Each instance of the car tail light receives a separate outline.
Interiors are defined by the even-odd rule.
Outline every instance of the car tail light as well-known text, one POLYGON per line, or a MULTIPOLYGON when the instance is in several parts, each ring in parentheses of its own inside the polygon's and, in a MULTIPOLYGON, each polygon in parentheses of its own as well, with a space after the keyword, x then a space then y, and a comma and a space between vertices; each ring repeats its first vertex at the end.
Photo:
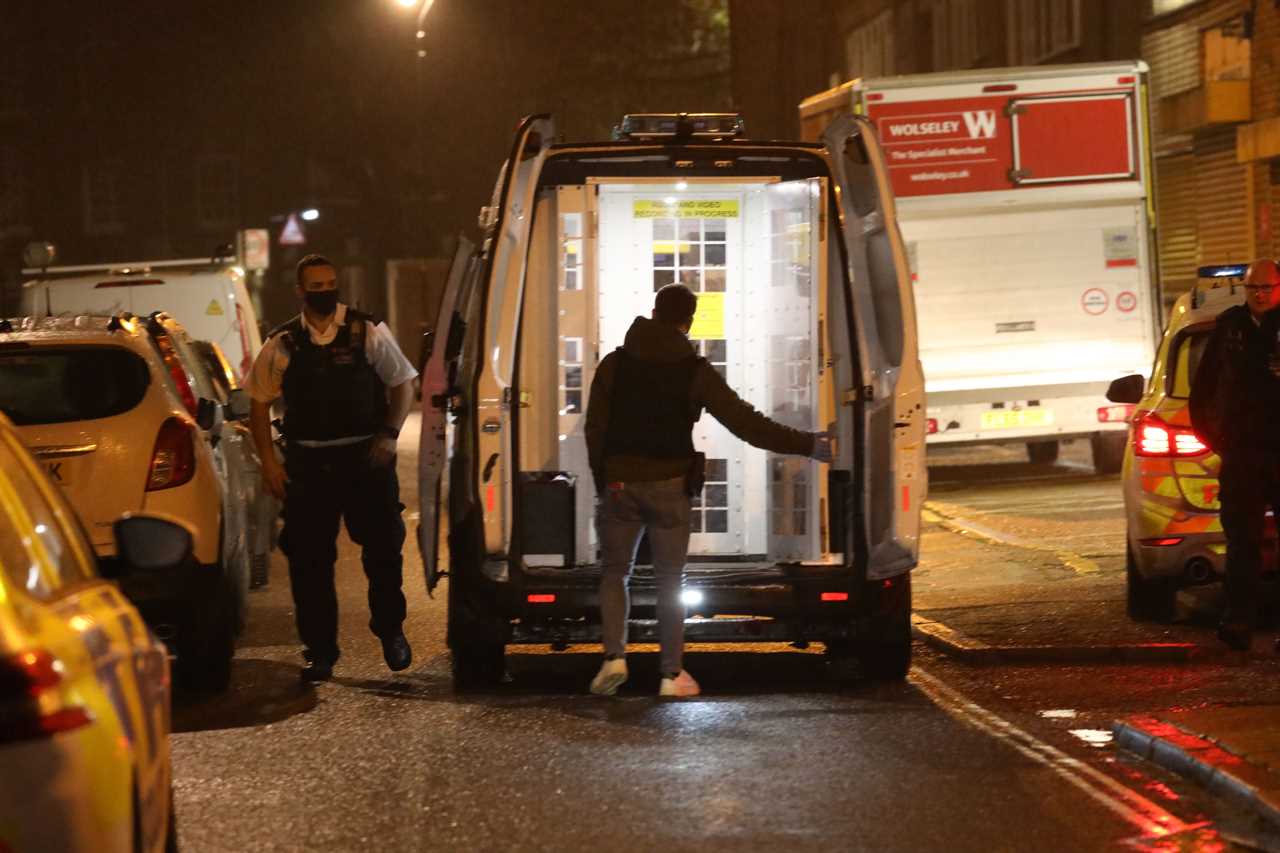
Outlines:
POLYGON ((1178 536, 1174 537, 1166 537, 1143 539, 1139 543, 1145 546, 1166 547, 1177 545, 1184 541, 1184 537, 1178 536))
POLYGON ((1132 415, 1135 407, 1129 404, 1123 404, 1101 407, 1097 408, 1097 420, 1101 423, 1112 423, 1127 422, 1132 415))
POLYGON ((827 591, 829 592, 822 592, 819 599, 824 602, 844 602, 849 600, 849 593, 847 592, 827 591))
POLYGON ((0 744, 46 737, 87 725, 92 719, 84 707, 64 705, 56 691, 62 681, 62 664, 46 651, 28 651, 12 657, 0 658, 0 744))
POLYGON ((1146 413, 1136 421, 1134 429, 1134 451, 1136 455, 1150 457, 1188 457, 1201 455, 1208 452, 1209 448, 1190 428, 1172 426, 1153 413, 1146 413))
POLYGON ((556 594, 530 594, 526 596, 529 603, 542 604, 548 604, 555 603, 556 599, 556 594))
POLYGON ((196 463, 195 457, 194 432, 192 425, 180 419, 171 417, 162 424, 153 451, 146 488, 147 492, 181 486, 190 481, 194 475, 196 463))
POLYGON ((938 420, 935 418, 928 418, 926 421, 926 431, 928 435, 932 435, 938 433, 939 429, 938 420))
POLYGON ((175 385, 185 408, 194 417, 197 411, 197 402, 191 384, 190 378, 187 372, 171 342, 165 334, 161 334, 154 337, 156 345, 175 385))

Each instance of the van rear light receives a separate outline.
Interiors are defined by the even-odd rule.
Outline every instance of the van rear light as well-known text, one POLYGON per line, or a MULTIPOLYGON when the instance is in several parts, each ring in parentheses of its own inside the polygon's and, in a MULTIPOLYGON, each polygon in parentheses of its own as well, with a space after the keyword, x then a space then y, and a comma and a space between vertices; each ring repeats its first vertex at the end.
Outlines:
POLYGON ((527 599, 528 603, 539 604, 548 604, 555 603, 556 599, 556 594, 528 594, 527 599))
POLYGON ((1128 404, 1123 404, 1119 405, 1106 406, 1097 408, 1097 420, 1101 423, 1112 423, 1127 422, 1133 413, 1135 406, 1128 404))
POLYGON ((196 467, 193 426, 187 422, 171 416, 162 424, 153 451, 146 488, 147 491, 163 490, 185 484, 193 478, 196 467))
POLYGON ((1175 537, 1163 537, 1139 540, 1141 545, 1146 546, 1167 547, 1177 545, 1184 541, 1184 537, 1179 536, 1175 537))
POLYGON ((123 287, 143 286, 148 285, 162 285, 166 282, 160 279, 125 279, 123 280, 110 280, 98 282, 95 286, 95 289, 123 287))
POLYGON ((988 84, 983 87, 982 91, 985 93, 992 93, 1013 92, 1017 90, 1017 84, 988 84))
POLYGON ((841 602, 848 601, 850 593, 846 592, 829 591, 820 593, 820 600, 824 602, 841 602))
POLYGON ((1134 428, 1134 451, 1136 455, 1146 457, 1187 457, 1198 456, 1206 453, 1210 450, 1191 428, 1171 426, 1154 413, 1148 412, 1138 419, 1134 428))
POLYGON ((46 651, 28 651, 12 657, 0 658, 0 743, 9 743, 46 737, 87 725, 93 720, 84 707, 63 705, 56 691, 63 679, 63 665, 46 651))
POLYGON ((927 418, 926 423, 926 431, 928 435, 932 435, 938 433, 939 429, 938 419, 934 418, 927 418))

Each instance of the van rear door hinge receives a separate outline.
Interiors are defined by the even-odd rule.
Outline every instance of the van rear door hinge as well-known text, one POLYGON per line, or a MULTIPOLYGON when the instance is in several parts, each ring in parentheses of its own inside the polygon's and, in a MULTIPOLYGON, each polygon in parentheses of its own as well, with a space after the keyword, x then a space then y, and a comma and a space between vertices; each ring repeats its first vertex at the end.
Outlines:
POLYGON ((868 402, 874 399, 874 390, 872 386, 869 385, 845 390, 842 397, 842 405, 849 406, 859 402, 868 402))

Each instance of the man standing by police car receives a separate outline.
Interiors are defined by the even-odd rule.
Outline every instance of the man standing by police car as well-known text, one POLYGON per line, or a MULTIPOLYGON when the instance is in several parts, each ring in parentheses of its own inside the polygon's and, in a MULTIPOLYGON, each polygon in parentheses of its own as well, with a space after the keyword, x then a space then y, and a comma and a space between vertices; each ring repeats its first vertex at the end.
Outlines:
POLYGON ((321 255, 304 256, 296 268, 296 290, 303 309, 297 317, 273 331, 256 358, 246 382, 251 400, 251 427, 261 460, 265 487, 284 502, 281 548, 287 557, 297 625, 307 662, 301 673, 304 681, 327 681, 339 656, 337 599, 334 573, 339 520, 344 521, 351 539, 362 547, 362 563, 367 578, 371 630, 381 641, 386 663, 393 672, 408 668, 412 651, 403 633, 402 550, 405 534, 395 462, 397 436, 413 402, 412 380, 418 375, 384 324, 339 302, 336 266, 321 255), (285 465, 273 453, 269 407, 281 396, 284 402, 285 465))
POLYGON ((1258 610, 1258 592, 1267 508, 1273 509, 1280 518, 1280 270, 1274 260, 1258 260, 1249 266, 1244 281, 1247 303, 1224 310, 1218 317, 1193 380, 1188 408, 1195 431, 1220 457, 1219 487, 1220 516, 1227 543, 1226 566, 1227 609, 1219 628, 1219 638, 1236 650, 1249 650, 1258 610))
POLYGON ((658 587, 657 610, 660 638, 660 696, 696 697, 701 687, 682 666, 684 605, 681 596, 690 533, 691 497, 701 489, 701 473, 696 468, 692 431, 704 407, 737 437, 765 450, 831 461, 831 443, 827 434, 798 431, 769 419, 740 398, 706 359, 698 356, 688 338, 696 310, 697 296, 684 285, 670 284, 657 292, 651 318, 637 317, 625 336, 624 345, 600 361, 591 387, 585 429, 590 465, 599 498, 597 522, 602 554, 600 597, 605 659, 589 690, 597 695, 612 695, 628 679, 625 652, 629 606, 628 580, 641 537, 647 529, 658 587))

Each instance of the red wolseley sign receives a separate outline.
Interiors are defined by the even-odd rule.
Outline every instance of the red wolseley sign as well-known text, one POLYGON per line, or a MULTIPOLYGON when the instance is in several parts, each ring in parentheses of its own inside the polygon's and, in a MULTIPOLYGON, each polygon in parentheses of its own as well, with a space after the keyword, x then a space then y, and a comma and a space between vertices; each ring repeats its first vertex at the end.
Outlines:
POLYGON ((1138 171, 1134 133, 1135 119, 1131 89, 1080 94, 1019 96, 1007 94, 931 101, 887 102, 868 97, 868 115, 876 123, 897 196, 911 196, 1008 190, 1022 187, 1073 182, 1136 179, 1138 171))

